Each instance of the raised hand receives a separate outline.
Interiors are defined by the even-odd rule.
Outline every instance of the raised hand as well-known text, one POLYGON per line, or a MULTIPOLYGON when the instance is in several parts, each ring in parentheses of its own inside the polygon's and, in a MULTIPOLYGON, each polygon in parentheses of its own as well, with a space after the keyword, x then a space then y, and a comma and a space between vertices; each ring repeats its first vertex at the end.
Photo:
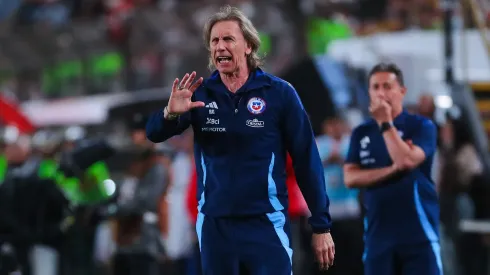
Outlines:
POLYGON ((373 99, 370 105, 369 110, 371 114, 372 117, 379 123, 388 122, 392 121, 392 108, 385 100, 377 99, 373 99))
POLYGON ((172 92, 169 99, 167 109, 167 113, 174 115, 179 115, 184 113, 194 108, 203 107, 205 106, 205 103, 200 101, 192 102, 191 99, 192 95, 195 91, 201 84, 203 80, 202 77, 193 83, 196 76, 196 72, 192 72, 190 75, 186 74, 182 79, 179 85, 179 80, 177 77, 174 81, 172 87, 172 92))

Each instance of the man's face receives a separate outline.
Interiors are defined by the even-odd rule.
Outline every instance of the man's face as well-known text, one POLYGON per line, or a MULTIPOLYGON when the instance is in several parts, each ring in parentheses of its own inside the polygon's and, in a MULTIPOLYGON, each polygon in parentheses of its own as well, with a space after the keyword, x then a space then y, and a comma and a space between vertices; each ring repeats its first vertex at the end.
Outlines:
POLYGON ((73 150, 76 146, 75 142, 70 141, 66 141, 68 142, 63 143, 62 147, 64 151, 68 151, 73 150))
POLYGON ((344 132, 345 127, 342 121, 338 119, 330 119, 332 120, 328 120, 324 125, 324 131, 327 135, 336 139, 341 138, 344 132))
POLYGON ((29 154, 28 148, 20 146, 19 144, 14 143, 6 146, 5 151, 5 156, 7 160, 8 163, 14 163, 16 164, 24 162, 27 158, 29 154))
POLYGON ((434 100, 432 96, 426 95, 424 95, 419 98, 418 107, 418 112, 422 115, 429 117, 433 117, 432 116, 435 110, 434 100))
POLYGON ((394 73, 386 72, 379 72, 372 75, 370 79, 369 88, 369 95, 372 102, 374 99, 386 101, 393 108, 397 109, 401 108, 403 101, 404 96, 407 90, 399 84, 396 76, 394 73))
POLYGON ((442 142, 443 146, 446 148, 452 148, 454 141, 454 135, 453 133, 454 129, 451 121, 448 121, 440 130, 440 135, 442 142))
POLYGON ((144 145, 147 141, 146 134, 144 130, 133 130, 131 134, 131 137, 133 144, 138 145, 144 145))
POLYGON ((246 41, 240 28, 238 23, 235 21, 223 21, 215 24, 211 29, 210 44, 210 53, 215 66, 220 73, 229 74, 233 73, 247 66, 246 55, 250 54, 252 50, 248 43, 246 41))

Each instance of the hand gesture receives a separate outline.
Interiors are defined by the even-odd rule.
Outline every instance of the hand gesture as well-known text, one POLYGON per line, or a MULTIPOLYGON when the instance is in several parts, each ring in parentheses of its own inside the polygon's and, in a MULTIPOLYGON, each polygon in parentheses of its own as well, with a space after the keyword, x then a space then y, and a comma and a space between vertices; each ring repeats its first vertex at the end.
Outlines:
POLYGON ((169 99, 167 108, 167 112, 171 114, 179 115, 184 113, 194 108, 201 107, 205 106, 204 102, 196 101, 198 102, 191 102, 191 96, 195 91, 201 84, 203 80, 202 77, 193 83, 196 76, 196 72, 192 72, 190 75, 188 74, 185 75, 180 83, 178 77, 174 80, 172 88, 172 92, 169 99))
POLYGON ((390 105, 384 100, 378 99, 373 99, 369 108, 369 110, 372 116, 378 123, 379 124, 384 122, 388 122, 392 121, 392 109, 390 105))
POLYGON ((328 270, 332 266, 334 262, 335 252, 335 248, 333 240, 330 233, 315 234, 315 232, 312 236, 312 245, 318 262, 320 266, 320 269, 324 270, 328 270))
POLYGON ((333 151, 325 160, 324 158, 323 164, 325 167, 334 164, 343 164, 344 162, 343 158, 338 151, 333 151))

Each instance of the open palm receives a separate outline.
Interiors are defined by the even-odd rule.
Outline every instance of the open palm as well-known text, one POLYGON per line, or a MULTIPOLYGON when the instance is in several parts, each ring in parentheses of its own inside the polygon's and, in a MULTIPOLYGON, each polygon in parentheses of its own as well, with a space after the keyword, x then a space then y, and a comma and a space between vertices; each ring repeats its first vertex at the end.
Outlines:
POLYGON ((179 115, 184 113, 194 108, 201 107, 205 106, 204 102, 198 101, 193 103, 191 100, 192 95, 195 91, 201 84, 203 80, 202 77, 193 83, 196 76, 196 72, 192 72, 190 75, 186 74, 182 79, 180 83, 178 78, 175 79, 172 86, 172 92, 169 99, 167 110, 170 114, 174 114, 179 115))

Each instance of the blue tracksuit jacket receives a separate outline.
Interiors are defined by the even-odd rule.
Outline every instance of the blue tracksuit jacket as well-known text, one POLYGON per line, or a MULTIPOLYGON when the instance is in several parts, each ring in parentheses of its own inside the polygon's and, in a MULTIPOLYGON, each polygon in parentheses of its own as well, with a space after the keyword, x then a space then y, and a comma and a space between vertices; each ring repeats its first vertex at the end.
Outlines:
POLYGON ((314 231, 320 232, 330 228, 331 224, 328 208, 329 202, 325 188, 323 168, 308 117, 295 90, 288 82, 257 69, 253 71, 245 85, 235 93, 229 92, 222 82, 218 72, 214 72, 194 93, 192 100, 205 102, 206 106, 192 110, 180 116, 177 120, 169 121, 164 119, 162 109, 149 118, 146 129, 148 139, 153 142, 162 142, 192 126, 194 131, 195 157, 198 176, 198 190, 199 210, 207 216, 216 217, 259 215, 286 209, 288 204, 285 167, 286 161, 286 152, 289 152, 293 160, 297 180, 311 212, 310 223, 314 231))

